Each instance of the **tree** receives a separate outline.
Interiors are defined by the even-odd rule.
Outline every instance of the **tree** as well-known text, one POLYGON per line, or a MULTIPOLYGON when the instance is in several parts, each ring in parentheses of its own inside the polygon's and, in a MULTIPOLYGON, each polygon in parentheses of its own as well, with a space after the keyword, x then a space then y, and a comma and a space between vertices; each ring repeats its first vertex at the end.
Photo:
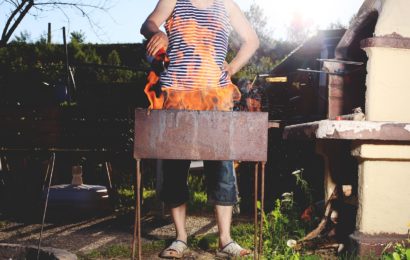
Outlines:
POLYGON ((13 41, 13 42, 18 43, 27 43, 29 42, 31 37, 29 32, 28 31, 24 31, 19 34, 21 35, 16 35, 14 40, 13 41))
POLYGON ((115 50, 112 50, 109 54, 107 58, 107 64, 111 65, 118 66, 121 64, 121 61, 119 53, 114 49, 115 50))
POLYGON ((85 36, 84 32, 80 31, 73 31, 75 32, 71 32, 71 41, 75 41, 74 40, 79 43, 84 43, 85 41, 85 36))
MULTIPOLYGON (((263 51, 272 48, 274 41, 271 36, 273 33, 271 29, 267 27, 267 18, 264 13, 263 9, 257 4, 253 2, 248 11, 245 12, 245 15, 249 21, 258 36, 260 43, 260 47, 258 51, 263 51)), ((230 43, 229 45, 230 49, 237 51, 240 46, 240 40, 239 36, 234 32, 230 39, 230 43)))
POLYGON ((326 29, 334 30, 337 29, 347 29, 347 25, 343 24, 340 20, 336 20, 338 21, 332 22, 328 25, 326 29))
POLYGON ((287 40, 293 43, 298 44, 299 44, 306 40, 311 32, 311 27, 312 23, 305 18, 302 13, 294 13, 291 20, 288 30, 287 40))
MULTIPOLYGON (((250 23, 256 32, 260 41, 260 46, 247 65, 240 71, 235 75, 235 78, 240 79, 252 79, 260 73, 269 71, 273 66, 277 58, 278 58, 275 50, 274 49, 277 43, 272 37, 273 33, 271 29, 267 27, 267 18, 261 6, 253 2, 249 10, 245 12, 245 14, 250 23)), ((234 34, 231 38, 227 60, 231 60, 237 52, 240 45, 239 43, 240 41, 238 35, 234 34)))
POLYGON ((95 0, 92 4, 87 1, 75 0, 4 0, 0 2, 0 8, 9 8, 10 12, 3 28, 0 40, 0 48, 5 47, 18 26, 25 17, 29 14, 35 16, 39 13, 48 12, 58 10, 70 21, 67 11, 70 9, 76 10, 79 14, 87 19, 91 26, 96 26, 90 16, 90 12, 94 10, 106 11, 108 8, 108 0, 95 0), (37 14, 32 12, 37 11, 37 14))
MULTIPOLYGON (((130 82, 131 79, 134 74, 130 71, 126 70, 118 69, 113 68, 106 73, 107 77, 107 79, 106 79, 108 83, 123 83, 130 82)), ((107 58, 107 62, 106 63, 113 66, 120 66, 122 62, 119 54, 114 48, 109 54, 107 58)))
POLYGON ((267 23, 268 19, 264 13, 264 11, 261 6, 260 6, 255 3, 253 3, 250 7, 249 12, 248 10, 245 14, 252 26, 256 32, 260 41, 260 45, 259 52, 264 51, 270 51, 275 42, 273 38, 272 37, 273 33, 272 29, 267 27, 267 23))

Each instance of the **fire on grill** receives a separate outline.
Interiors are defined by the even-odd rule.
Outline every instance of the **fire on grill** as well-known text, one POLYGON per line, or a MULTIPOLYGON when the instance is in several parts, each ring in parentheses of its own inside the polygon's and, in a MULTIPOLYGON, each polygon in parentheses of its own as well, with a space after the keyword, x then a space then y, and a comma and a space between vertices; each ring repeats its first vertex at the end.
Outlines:
MULTIPOLYGON (((136 212, 132 258, 135 253, 135 239, 138 244, 139 260, 141 256, 140 191, 141 186, 140 167, 140 160, 145 158, 160 159, 208 160, 231 160, 258 161, 267 162, 267 141, 268 119, 267 113, 251 113, 229 112, 233 110, 234 102, 240 100, 241 95, 237 87, 231 83, 224 87, 219 87, 219 77, 212 80, 204 77, 189 89, 178 85, 179 80, 175 79, 172 88, 161 87, 159 77, 170 61, 162 48, 153 60, 152 69, 148 76, 148 82, 144 90, 150 103, 149 110, 136 110, 135 120, 134 156, 137 161, 137 182, 136 186, 137 192, 136 212)), ((255 176, 255 248, 256 250, 257 215, 257 177, 255 176)), ((263 211, 264 165, 262 162, 262 210, 263 211)), ((259 251, 262 251, 262 234, 260 230, 259 251)), ((195 68, 188 67, 187 76, 195 68)), ((206 71, 205 67, 196 69, 206 71)), ((257 167, 254 174, 258 174, 257 167)), ((260 226, 262 230, 262 216, 260 226)))

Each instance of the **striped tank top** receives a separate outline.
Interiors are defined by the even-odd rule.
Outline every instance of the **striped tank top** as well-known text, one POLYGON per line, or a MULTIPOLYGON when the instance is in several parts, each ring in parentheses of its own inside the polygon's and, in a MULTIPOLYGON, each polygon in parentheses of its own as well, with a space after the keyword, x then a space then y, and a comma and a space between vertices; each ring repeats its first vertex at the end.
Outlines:
POLYGON ((166 20, 165 27, 169 39, 168 56, 170 60, 168 68, 161 75, 161 83, 162 87, 178 90, 209 89, 210 88, 225 87, 231 83, 229 76, 222 68, 227 54, 229 33, 231 29, 229 20, 223 0, 214 0, 213 4, 209 7, 202 9, 195 7, 190 0, 177 0, 176 5, 171 16, 166 20))

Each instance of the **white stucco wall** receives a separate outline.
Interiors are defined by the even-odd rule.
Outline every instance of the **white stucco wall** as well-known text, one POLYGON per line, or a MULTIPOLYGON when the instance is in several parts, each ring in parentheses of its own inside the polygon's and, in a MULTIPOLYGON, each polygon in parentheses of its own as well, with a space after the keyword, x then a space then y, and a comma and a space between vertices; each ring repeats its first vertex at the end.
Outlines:
MULTIPOLYGON (((398 49, 390 48, 373 47, 365 49, 369 59, 367 64, 366 95, 366 119, 372 121, 385 121, 410 122, 410 93, 410 49, 398 49)), ((408 1, 410 6, 410 0, 408 1)))
POLYGON ((410 12, 410 0, 384 0, 382 9, 379 15, 379 19, 377 25, 375 29, 375 36, 383 36, 391 34, 395 32, 399 34, 404 37, 410 37, 410 20, 409 16, 410 12))
POLYGON ((410 162, 409 158, 410 146, 373 144, 365 144, 359 146, 353 150, 353 155, 359 159, 359 209, 357 217, 357 230, 364 233, 369 234, 391 233, 405 235, 408 231, 408 225, 410 221, 410 162))

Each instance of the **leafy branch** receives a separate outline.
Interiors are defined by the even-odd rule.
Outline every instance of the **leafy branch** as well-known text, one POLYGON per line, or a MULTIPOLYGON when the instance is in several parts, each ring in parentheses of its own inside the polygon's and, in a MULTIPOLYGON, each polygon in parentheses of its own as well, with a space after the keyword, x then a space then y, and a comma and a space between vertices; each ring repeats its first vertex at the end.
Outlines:
POLYGON ((31 13, 36 10, 40 13, 58 10, 67 18, 68 22, 70 19, 65 9, 69 8, 74 9, 87 19, 92 28, 99 26, 95 23, 94 23, 91 17, 91 12, 95 10, 106 11, 111 7, 108 6, 109 0, 101 0, 94 4, 87 3, 86 1, 76 0, 65 0, 67 1, 49 0, 4 0, 0 2, 0 6, 4 6, 7 5, 11 7, 11 10, 1 34, 0 43, 0 48, 5 47, 18 26, 25 17, 29 14, 36 16, 36 14, 31 13))

